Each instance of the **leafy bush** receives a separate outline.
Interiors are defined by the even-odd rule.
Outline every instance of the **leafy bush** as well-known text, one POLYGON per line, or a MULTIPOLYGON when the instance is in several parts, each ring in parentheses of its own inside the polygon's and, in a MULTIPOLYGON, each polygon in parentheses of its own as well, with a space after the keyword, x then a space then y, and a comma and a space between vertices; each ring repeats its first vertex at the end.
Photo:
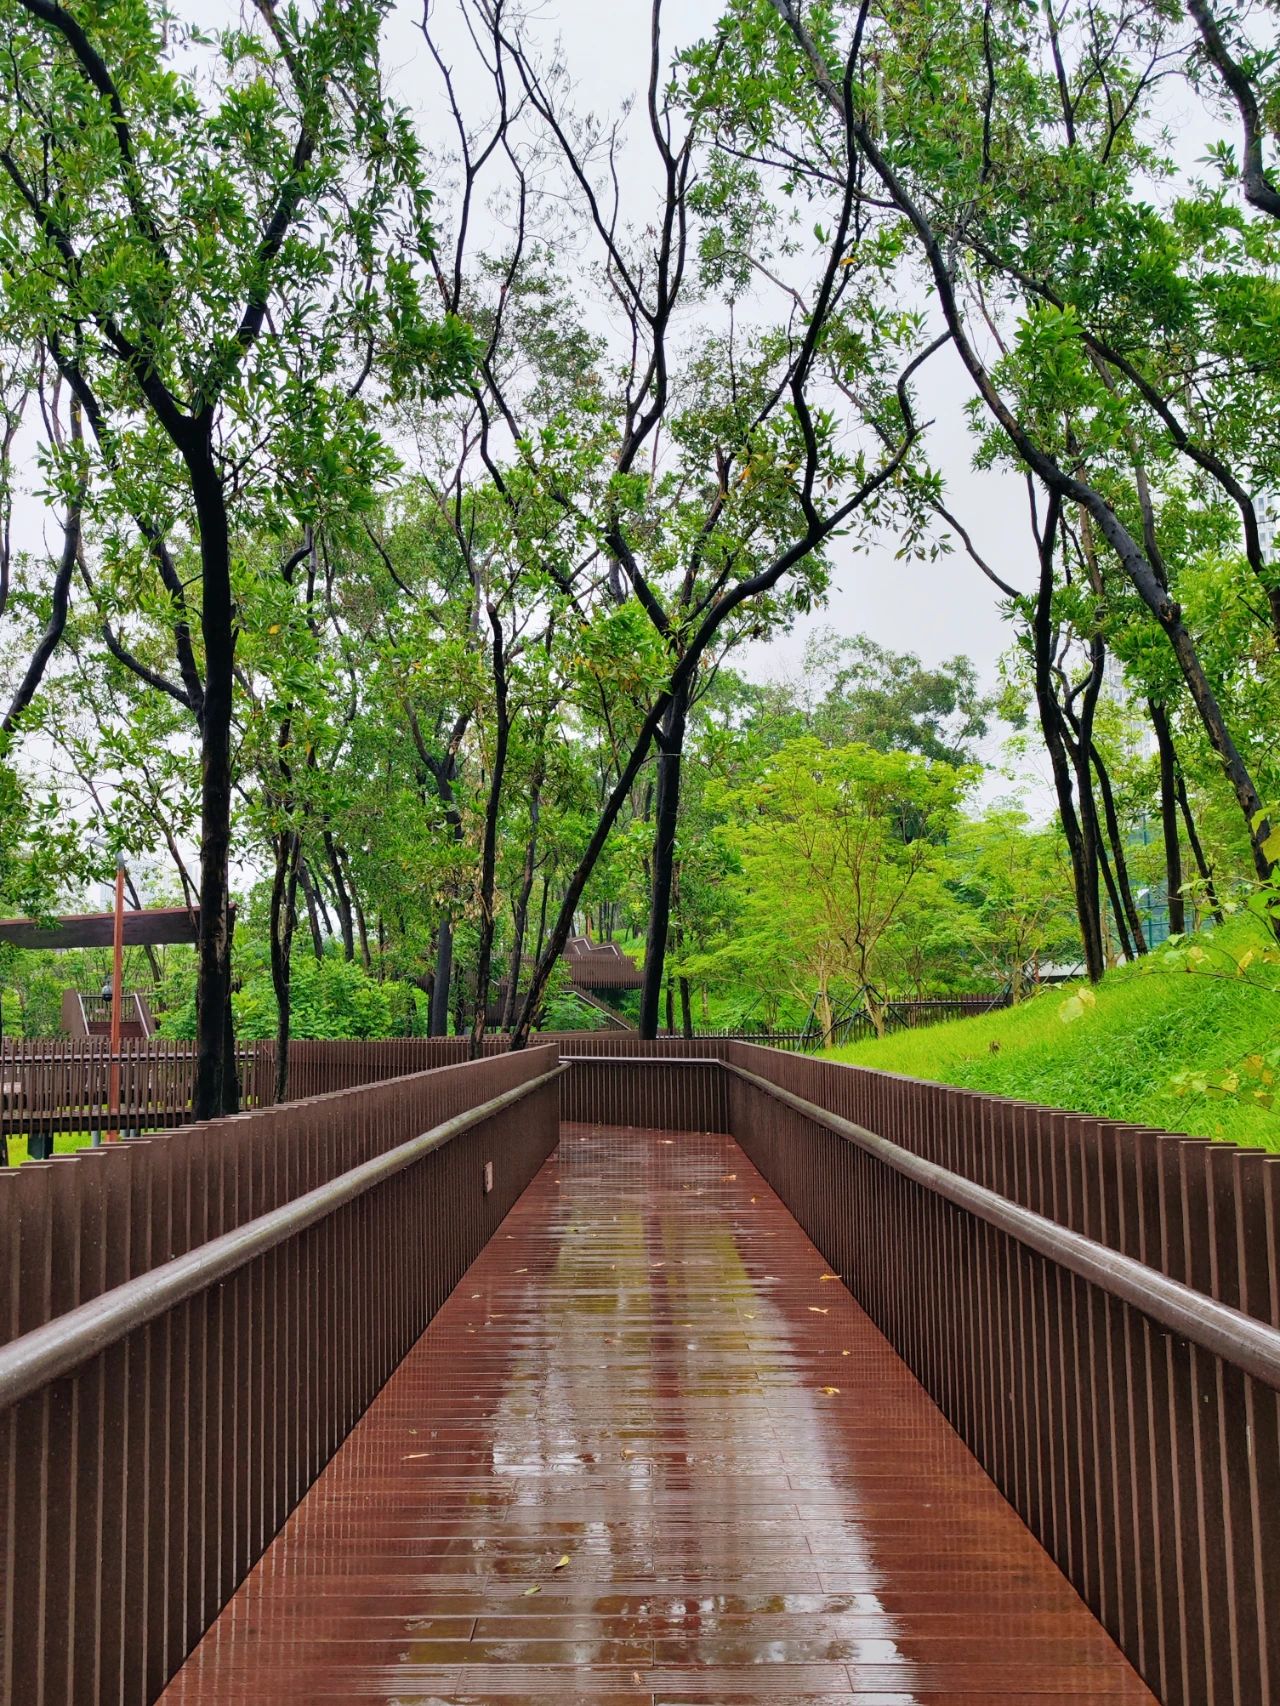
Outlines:
MULTIPOLYGON (((425 1034, 425 1001, 419 990, 406 983, 391 981, 381 983, 368 974, 361 964, 331 952, 318 962, 310 953, 295 958, 291 983, 291 1035, 296 1039, 353 1039, 425 1034)), ((274 1038, 277 1027, 277 1003, 268 968, 255 963, 232 998, 237 1038, 248 1041, 274 1038)), ((169 1008, 160 1026, 162 1036, 192 1040, 195 1035, 195 1003, 193 987, 169 1008)))

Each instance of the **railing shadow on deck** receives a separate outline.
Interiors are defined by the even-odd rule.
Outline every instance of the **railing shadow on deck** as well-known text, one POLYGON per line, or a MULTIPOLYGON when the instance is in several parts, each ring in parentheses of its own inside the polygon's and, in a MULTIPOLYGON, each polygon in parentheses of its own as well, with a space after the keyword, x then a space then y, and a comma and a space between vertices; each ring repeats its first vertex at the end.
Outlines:
POLYGON ((151 1701, 556 1142, 559 1119, 732 1133, 1156 1693, 1171 1706, 1252 1706, 1280 1695, 1280 1248, 1280 1159, 728 1041, 580 1037, 555 1047, 439 1069, 0 1175, 0 1334, 0 1428, 5 1439, 2 1697, 27 1702, 151 1701), (497 1162, 494 1194, 482 1194, 483 1161, 497 1162))

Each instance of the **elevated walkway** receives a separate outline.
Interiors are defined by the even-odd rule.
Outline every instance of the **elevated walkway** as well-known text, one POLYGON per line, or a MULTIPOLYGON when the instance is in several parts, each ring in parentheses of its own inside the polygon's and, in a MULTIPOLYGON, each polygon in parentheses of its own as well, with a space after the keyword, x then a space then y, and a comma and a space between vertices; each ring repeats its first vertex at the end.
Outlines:
POLYGON ((565 1124, 561 1142, 162 1696, 165 1706, 548 1701, 632 1706, 833 1701, 850 1706, 966 1706, 1150 1702, 1154 1698, 901 1361, 731 1137, 565 1124))

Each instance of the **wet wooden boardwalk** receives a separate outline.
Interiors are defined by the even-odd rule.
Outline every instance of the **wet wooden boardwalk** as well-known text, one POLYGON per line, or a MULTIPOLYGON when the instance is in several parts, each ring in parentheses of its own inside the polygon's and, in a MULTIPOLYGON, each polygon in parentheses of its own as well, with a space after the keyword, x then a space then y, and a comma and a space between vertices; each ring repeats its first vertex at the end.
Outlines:
POLYGON ((378 1702, 391 1706, 527 1701, 635 1706, 780 1702, 880 1706, 1150 1702, 1152 1697, 731 1139, 566 1127, 560 1147, 165 1694, 165 1706, 378 1702))

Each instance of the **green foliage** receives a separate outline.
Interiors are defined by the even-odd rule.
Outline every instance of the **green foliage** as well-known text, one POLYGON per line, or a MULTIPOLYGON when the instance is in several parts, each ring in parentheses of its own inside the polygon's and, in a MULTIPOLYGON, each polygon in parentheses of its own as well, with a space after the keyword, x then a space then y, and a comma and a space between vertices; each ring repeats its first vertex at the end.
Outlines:
POLYGON ((835 1058, 1047 1105, 1280 1151, 1280 1116, 1253 1093, 1271 1089, 1262 1081, 1280 1044, 1280 968, 1249 960, 1245 976, 1234 975, 1240 957, 1266 954, 1269 939, 1256 923, 1238 918, 1221 931, 1193 938, 1170 953, 1111 973, 1096 992, 1083 985, 1066 992, 1048 987, 1017 1008, 835 1050, 835 1058), (1233 1074, 1240 1080, 1232 1091, 1220 1088, 1233 1074))
MULTIPOLYGON (((380 982, 355 962, 347 962, 334 952, 317 961, 309 952, 298 952, 291 975, 290 1032, 294 1039, 356 1039, 425 1034, 425 1005, 420 991, 398 981, 380 982)), ((241 985, 232 998, 237 1035, 245 1041, 274 1039, 277 1027, 277 1004, 269 972, 259 953, 248 956, 258 964, 244 967, 241 985)), ((166 1012, 160 1034, 173 1039, 193 1039, 195 1034, 194 989, 166 1012)))

